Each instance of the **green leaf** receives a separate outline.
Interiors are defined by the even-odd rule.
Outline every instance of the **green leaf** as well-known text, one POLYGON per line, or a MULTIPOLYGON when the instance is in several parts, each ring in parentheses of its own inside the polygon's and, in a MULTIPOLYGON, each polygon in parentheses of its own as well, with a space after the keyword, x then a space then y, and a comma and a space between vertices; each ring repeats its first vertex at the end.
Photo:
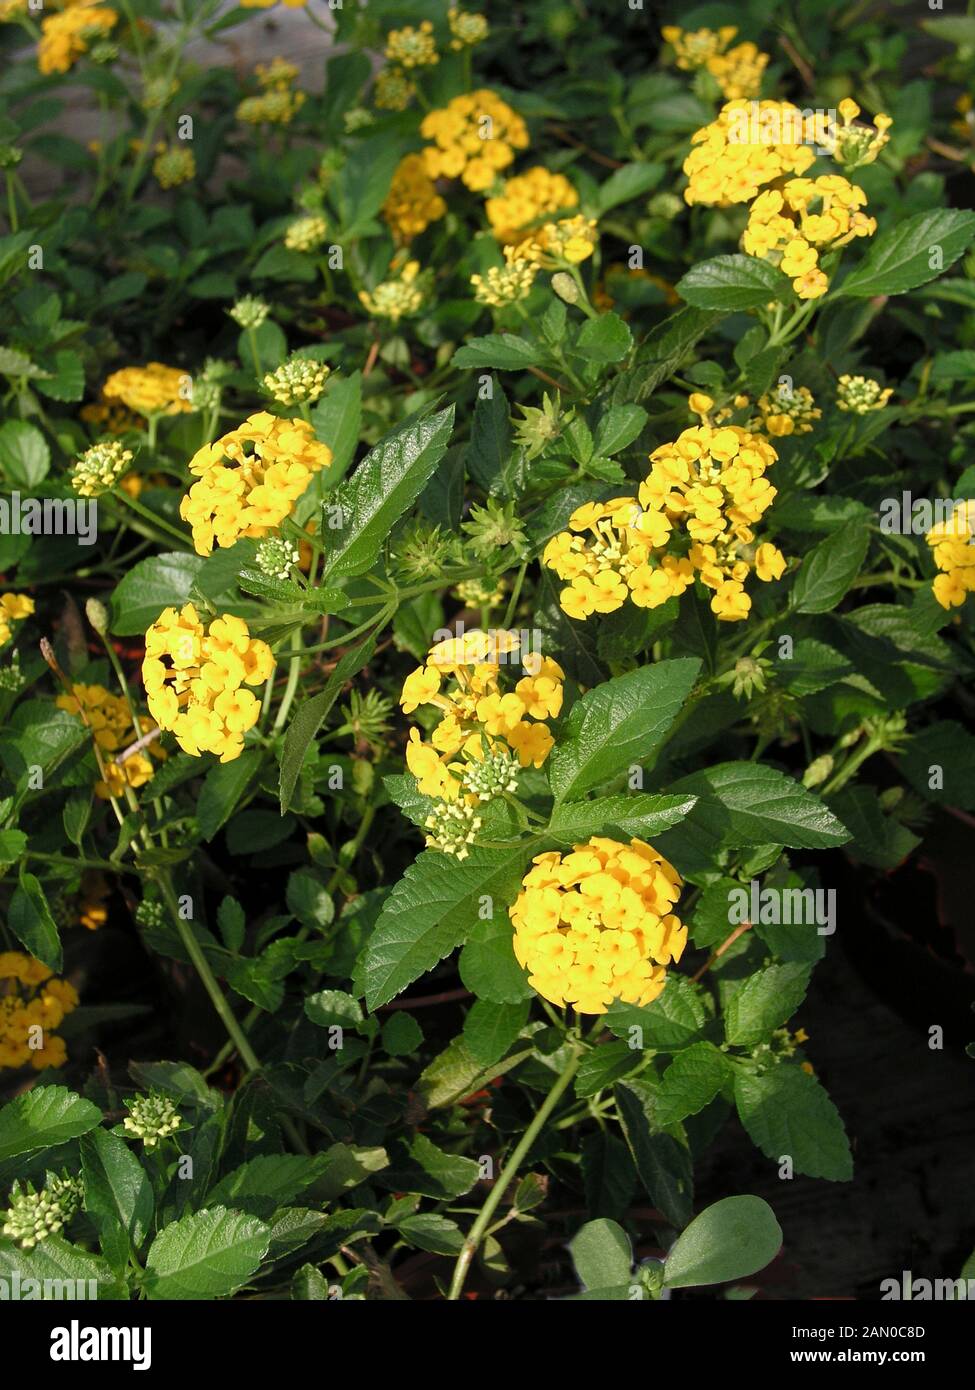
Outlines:
POLYGON ((50 450, 44 437, 37 427, 25 421, 9 420, 0 427, 0 466, 5 480, 18 489, 32 488, 44 479, 50 469, 50 450))
MULTIPOLYGON (((479 999, 495 1004, 515 1004, 532 996, 533 991, 528 983, 526 974, 514 955, 513 944, 513 927, 506 912, 487 919, 476 921, 460 954, 458 966, 462 982, 479 999)), ((511 894, 517 891, 519 875, 512 875, 511 894)))
POLYGON ((679 1052, 662 1076, 656 1100, 655 1114, 657 1123, 664 1127, 677 1123, 703 1110, 720 1092, 733 1073, 731 1065, 723 1053, 710 1042, 700 1041, 679 1052))
POLYGON ((966 727, 954 720, 939 720, 922 729, 912 737, 900 759, 900 767, 912 787, 929 801, 954 806, 966 811, 975 811, 975 738, 966 727))
POLYGON ((625 321, 612 311, 608 311, 585 321, 571 350, 573 354, 597 363, 608 364, 622 361, 632 349, 633 343, 632 335, 625 321))
POLYGON ((464 1236, 457 1223, 438 1213, 425 1212, 408 1216, 396 1223, 396 1230, 414 1247, 437 1254, 449 1256, 458 1254, 464 1246, 464 1236))
POLYGON ((201 838, 205 841, 211 840, 234 812, 242 797, 257 774, 263 759, 262 751, 246 748, 237 759, 211 767, 205 778, 197 802, 197 822, 201 838))
POLYGON ((365 952, 362 974, 369 1011, 387 1002, 467 939, 478 921, 479 902, 485 895, 493 899, 492 916, 504 898, 513 895, 521 874, 522 856, 506 851, 474 848, 462 863, 436 851, 424 851, 396 885, 384 905, 365 952))
POLYGON ((0 834, 0 865, 8 866, 17 862, 25 852, 29 840, 24 832, 17 830, 2 830, 0 834))
POLYGON ((480 1177, 480 1166, 475 1160, 456 1155, 440 1148, 424 1135, 418 1132, 411 1141, 401 1140, 395 1145, 390 1167, 383 1172, 379 1182, 383 1187, 400 1192, 416 1193, 438 1199, 454 1198, 469 1192, 480 1177))
POLYGON ((788 1155, 796 1172, 835 1181, 849 1181, 853 1174, 852 1156, 842 1121, 832 1101, 816 1079, 794 1064, 782 1063, 766 1073, 753 1073, 739 1067, 735 1077, 735 1099, 741 1123, 757 1147, 776 1164, 788 1155))
POLYGON ((780 965, 773 965, 746 978, 735 991, 725 1008, 726 1039, 731 1044, 748 1047, 766 1041, 775 1029, 786 1023, 800 1006, 808 988, 811 968, 804 963, 793 962, 780 965))
POLYGON ((316 1025, 322 1027, 340 1026, 344 1028, 357 1028, 364 1018, 361 1007, 356 999, 349 993, 338 990, 324 990, 306 997, 304 1004, 304 1013, 316 1025))
POLYGON ((527 1020, 530 1005, 527 999, 514 1003, 498 1003, 477 999, 469 1010, 464 1022, 463 1039, 469 1053, 478 1064, 488 1066, 501 1058, 516 1041, 527 1020))
POLYGON ((87 1133, 101 1123, 102 1115, 98 1107, 63 1086, 41 1086, 14 1098, 0 1110, 0 1160, 55 1146, 87 1133))
POLYGON ((501 333, 471 339, 454 354, 450 365, 460 368, 490 368, 516 370, 539 365, 545 360, 536 344, 509 333, 501 333))
POLYGON ((64 402, 72 402, 81 400, 84 394, 85 378, 82 360, 78 353, 71 351, 57 351, 55 355, 55 369, 44 377, 38 378, 36 383, 38 391, 53 399, 64 402))
POLYGON ((219 905, 217 911, 217 922, 221 937, 228 950, 234 953, 238 953, 244 942, 246 923, 245 911, 236 900, 226 895, 219 905))
POLYGON ((545 834, 560 844, 574 844, 595 835, 627 839, 634 837, 649 839, 677 824, 692 810, 696 799, 691 796, 671 796, 637 793, 622 793, 618 795, 587 801, 564 803, 555 809, 545 834))
POLYGON ((248 1282, 258 1268, 268 1248, 269 1230, 262 1221, 243 1213, 216 1206, 186 1216, 164 1228, 153 1242, 146 1259, 145 1289, 148 1297, 155 1300, 206 1300, 228 1297, 248 1282))
POLYGON ((631 162, 615 170, 598 189, 594 213, 597 218, 601 218, 612 208, 639 197, 644 193, 657 186, 667 170, 663 163, 641 162, 631 162))
POLYGON ((627 769, 648 759, 661 743, 691 689, 700 668, 700 661, 686 658, 659 662, 612 679, 589 691, 573 705, 549 763, 549 780, 557 804, 580 797, 588 790, 627 769))
POLYGON ((72 1281, 75 1298, 79 1300, 88 1298, 94 1288, 98 1300, 127 1300, 129 1295, 124 1283, 115 1278, 111 1267, 106 1261, 67 1241, 59 1235, 50 1235, 40 1242, 31 1251, 23 1250, 11 1241, 0 1239, 0 1275, 8 1288, 15 1277, 19 1283, 22 1298, 26 1300, 32 1295, 39 1299, 45 1297, 45 1283, 50 1294, 50 1300, 65 1298, 64 1281, 72 1281), (27 1281, 36 1281, 37 1291, 29 1294, 27 1281))
POLYGON ((102 1250, 116 1269, 125 1270, 130 1254, 138 1251, 150 1230, 154 1212, 154 1198, 148 1175, 123 1139, 100 1127, 81 1137, 80 1150, 85 1193, 85 1209, 99 1233, 102 1250))
POLYGON ((854 860, 882 869, 895 869, 921 843, 920 838, 893 817, 884 814, 877 793, 872 787, 848 785, 837 794, 829 798, 829 804, 851 832, 852 840, 846 851, 854 860))
POLYGON ((467 470, 476 483, 486 491, 493 492, 499 487, 512 452, 512 434, 509 403, 499 383, 492 377, 492 393, 488 396, 479 396, 475 404, 471 428, 471 436, 466 458, 467 470))
POLYGON ((381 1033, 382 1046, 388 1055, 392 1057, 410 1056, 416 1053, 423 1041, 423 1032, 415 1018, 407 1011, 397 1011, 390 1016, 383 1025, 381 1033))
POLYGON ((621 1217, 629 1210, 636 1184, 636 1173, 628 1147, 617 1135, 606 1130, 596 1130, 583 1140, 581 1165, 587 1209, 596 1216, 621 1217))
POLYGON ((736 311, 762 307, 772 300, 789 303, 794 297, 789 279, 768 261, 742 254, 720 256, 698 263, 677 282, 675 289, 684 300, 695 308, 707 310, 736 311))
POLYGON ((370 659, 376 647, 377 633, 373 630, 356 646, 343 654, 322 690, 300 705, 287 731, 281 755, 279 792, 282 815, 289 809, 308 748, 347 682, 355 676, 370 659))
POLYGON ((668 972, 664 990, 650 1005, 639 1006, 617 1002, 611 1005, 605 1016, 607 1025, 617 1036, 628 1037, 630 1029, 636 1027, 642 1030, 640 1045, 645 1049, 673 1052, 689 1046, 700 1039, 709 1017, 700 987, 690 980, 673 972, 668 972))
POLYGON ((190 591, 205 562, 204 557, 183 552, 173 552, 153 556, 139 562, 129 570, 115 589, 112 599, 112 631, 120 636, 142 635, 167 607, 179 608, 189 600, 190 591))
POLYGON ((668 835, 681 835, 688 826, 700 827, 717 845, 737 848, 756 845, 778 844, 795 848, 818 849, 832 848, 847 842, 850 834, 822 801, 793 778, 771 767, 749 762, 729 762, 690 775, 670 785, 673 794, 694 794, 699 799, 680 829, 668 835))
POLYGON ((624 1230, 614 1220, 596 1219, 585 1224, 577 1233, 569 1247, 577 1275, 584 1287, 591 1290, 607 1288, 630 1283, 633 1259, 630 1241, 624 1230))
POLYGON ((286 901, 288 909, 304 927, 311 931, 321 932, 333 922, 335 915, 334 903, 325 886, 315 874, 308 870, 299 870, 289 875, 286 891, 286 901))
POLYGON ((576 1076, 574 1086, 576 1095, 581 1099, 593 1096, 630 1073, 643 1063, 644 1055, 642 1051, 632 1048, 625 1042, 605 1042, 593 1048, 584 1055, 576 1076))
POLYGON ((454 411, 454 406, 421 419, 408 419, 380 441, 359 465, 342 489, 340 500, 345 523, 340 540, 326 552, 322 581, 326 583, 338 577, 361 574, 372 566, 396 521, 415 502, 445 453, 453 425, 454 411))
POLYGON ((689 1222, 693 1208, 693 1174, 689 1150, 670 1134, 656 1131, 652 1125, 653 1109, 653 1090, 640 1082, 624 1082, 617 1085, 614 1092, 622 1126, 640 1179, 648 1195, 670 1223, 680 1229, 689 1222))
POLYGON ((854 524, 843 527, 829 535, 806 554, 794 582, 789 599, 790 610, 800 613, 823 613, 833 610, 843 598, 862 567, 869 546, 870 534, 866 524, 854 524))
POLYGON ((20 872, 18 885, 11 900, 8 913, 8 926, 29 952, 53 971, 60 972, 63 957, 58 928, 49 908, 44 890, 39 880, 22 867, 20 872))
POLYGON ((647 412, 640 406, 632 404, 611 405, 600 417, 594 434, 594 451, 599 456, 611 456, 634 442, 646 425, 648 418, 647 412))
POLYGON ((865 259, 840 285, 834 295, 865 297, 902 294, 934 279, 958 260, 975 238, 975 212, 951 209, 917 213, 875 237, 865 259))
POLYGON ((612 399, 616 404, 645 400, 664 382, 688 363, 693 356, 697 343, 723 316, 722 312, 685 307, 652 330, 636 353, 633 365, 625 372, 620 373, 612 389, 612 399))
POLYGON ((666 1287, 678 1288, 722 1283, 747 1277, 765 1268, 775 1257, 782 1245, 782 1232, 772 1210, 764 1200, 750 1194, 726 1198, 707 1208, 694 1219, 680 1235, 666 1257, 664 1283, 666 1287))
POLYGON ((333 456, 331 465, 323 476, 324 482, 331 488, 344 477, 353 459, 359 436, 361 421, 361 373, 355 372, 348 376, 340 376, 330 381, 325 394, 312 410, 311 417, 317 438, 331 449, 333 456))
POLYGON ((530 1043, 521 1045, 501 1059, 486 1066, 478 1061, 470 1052, 463 1036, 457 1036, 422 1072, 417 1084, 417 1091, 427 1109, 441 1108, 455 1103, 485 1087, 498 1076, 505 1073, 531 1056, 534 1049, 530 1043))
POLYGON ((290 1205, 297 1196, 315 1183, 328 1166, 325 1155, 262 1154, 248 1160, 223 1177, 206 1195, 207 1206, 231 1206, 236 1210, 268 1219, 279 1206, 290 1205))

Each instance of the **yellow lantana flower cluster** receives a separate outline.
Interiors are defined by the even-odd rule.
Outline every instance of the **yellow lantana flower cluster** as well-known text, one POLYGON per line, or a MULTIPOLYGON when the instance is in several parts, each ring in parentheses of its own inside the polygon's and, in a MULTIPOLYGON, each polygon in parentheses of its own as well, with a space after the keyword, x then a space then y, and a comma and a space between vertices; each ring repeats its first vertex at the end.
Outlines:
POLYGON ((975 592, 975 498, 957 503, 950 519, 934 527, 926 536, 939 572, 933 583, 934 595, 940 605, 946 609, 962 605, 969 593, 975 592))
POLYGON ((466 47, 472 47, 488 38, 489 28, 486 18, 481 14, 462 11, 452 6, 448 11, 448 20, 451 36, 450 46, 452 50, 459 51, 466 47))
POLYGON ((758 102, 739 98, 725 104, 714 121, 695 132, 691 139, 694 147, 684 161, 683 170, 690 182, 684 194, 686 203, 720 206, 752 202, 763 186, 785 176, 803 174, 817 158, 813 147, 823 134, 821 121, 815 116, 806 116, 791 103, 770 100, 758 102))
POLYGON ((190 459, 189 468, 199 479, 181 501, 180 516, 190 524, 197 553, 209 556, 214 546, 230 547, 241 536, 262 538, 279 526, 309 485, 314 474, 332 463, 332 450, 315 439, 312 424, 300 419, 284 420, 263 411, 248 417, 239 428, 204 446, 190 459))
POLYGON ((384 218, 400 243, 408 242, 423 232, 427 226, 443 217, 447 210, 446 203, 438 193, 421 154, 413 153, 405 156, 395 170, 388 195, 382 209, 384 218))
POLYGON ((243 750, 243 735, 258 721, 261 702, 242 685, 260 685, 272 675, 275 664, 269 645, 251 637, 246 622, 230 614, 213 618, 207 631, 192 604, 186 604, 181 611, 168 607, 146 632, 146 655, 141 669, 150 712, 162 729, 172 731, 181 749, 193 756, 212 751, 223 763, 237 758, 243 750))
POLYGON ((891 117, 884 113, 878 113, 874 119, 874 127, 855 124, 857 117, 861 114, 860 107, 849 97, 839 102, 838 110, 843 123, 833 131, 832 139, 827 141, 831 148, 831 153, 836 162, 849 170, 873 163, 889 140, 889 129, 893 123, 891 117))
POLYGON ((494 308, 502 308, 525 299, 530 292, 538 270, 537 260, 523 257, 519 248, 508 246, 504 248, 505 265, 501 267, 493 266, 488 268, 484 275, 477 274, 471 275, 471 283, 474 289, 474 297, 478 302, 494 308))
POLYGON ((191 149, 180 143, 168 144, 162 142, 156 146, 156 155, 152 167, 153 173, 162 189, 168 189, 179 186, 192 180, 196 173, 195 159, 191 149))
POLYGON ((286 249, 309 254, 323 244, 328 234, 328 227, 326 219, 319 215, 308 215, 296 219, 287 228, 284 239, 286 249))
POLYGON ((705 28, 692 32, 682 30, 676 26, 665 26, 661 32, 665 40, 674 47, 676 66, 686 72, 704 67, 715 79, 725 97, 731 99, 757 97, 770 55, 760 52, 754 43, 744 42, 731 49, 727 47, 739 32, 735 26, 724 26, 716 31, 705 28))
POLYGON ((527 653, 521 663, 528 673, 504 694, 501 685, 501 666, 518 651, 519 639, 515 634, 473 630, 460 637, 445 640, 431 648, 425 663, 405 680, 399 702, 407 715, 421 706, 431 705, 443 715, 426 744, 417 728, 411 730, 406 752, 407 764, 422 794, 453 802, 463 791, 464 762, 453 761, 459 757, 476 764, 498 750, 513 753, 522 767, 543 765, 555 741, 545 720, 557 717, 562 707, 564 671, 554 660, 527 653))
MULTIPOLYGON (((100 750, 106 754, 116 754, 136 738, 131 712, 125 699, 96 684, 72 683, 71 694, 61 694, 55 702, 57 707, 71 714, 82 715, 100 750)), ((150 781, 155 771, 150 755, 140 750, 121 761, 105 761, 105 779, 95 783, 95 794, 103 800, 122 796, 126 785, 136 790, 150 781)), ((163 760, 167 755, 155 740, 148 747, 151 755, 163 760)), ((146 718, 138 716, 138 736, 147 733, 152 726, 146 718)))
POLYGON ((74 63, 87 52, 90 45, 110 33, 118 21, 118 14, 114 9, 92 3, 81 3, 42 20, 37 54, 39 71, 45 75, 68 72, 74 63))
POLYGON ((766 469, 776 462, 777 452, 767 440, 740 427, 703 425, 683 431, 675 443, 663 445, 650 455, 651 472, 639 488, 639 501, 644 508, 662 507, 669 518, 679 524, 691 542, 687 557, 695 575, 713 592, 710 608, 721 621, 737 621, 747 617, 752 602, 743 585, 752 568, 763 583, 779 579, 786 568, 782 553, 772 543, 755 544, 754 526, 774 500, 776 490, 765 476, 766 469))
POLYGON ((255 75, 262 90, 260 94, 245 98, 239 103, 236 113, 238 118, 248 124, 289 124, 306 100, 305 92, 294 88, 300 72, 297 66, 280 57, 275 57, 269 65, 258 64, 255 68, 255 75))
POLYGON ((110 403, 117 401, 143 416, 176 414, 191 411, 191 379, 187 373, 157 362, 151 362, 143 367, 126 367, 112 374, 104 383, 101 393, 103 400, 110 403))
POLYGON ((394 323, 417 312, 422 306, 425 298, 423 286, 418 281, 420 270, 419 261, 411 260, 403 264, 394 278, 379 284, 371 291, 359 291, 359 300, 373 317, 388 319, 394 323))
POLYGON ((845 374, 838 377, 836 403, 839 410, 859 415, 863 415, 885 408, 893 393, 893 387, 882 388, 876 380, 858 375, 845 374))
POLYGON ((388 34, 385 55, 388 60, 408 70, 414 68, 435 65, 439 60, 432 22, 425 20, 418 27, 405 26, 401 29, 392 31, 388 34))
POLYGON ((794 291, 800 299, 818 298, 827 292, 829 281, 818 264, 820 254, 837 249, 857 237, 874 235, 877 222, 860 211, 867 201, 864 191, 839 175, 827 175, 812 179, 799 178, 788 180, 781 190, 769 189, 760 194, 751 205, 748 224, 742 237, 742 248, 747 253, 775 264, 792 279, 794 291))
POLYGON ((459 178, 473 192, 484 192, 493 185, 499 173, 513 162, 516 150, 526 149, 530 139, 523 119, 492 91, 481 89, 455 98, 444 108, 430 111, 421 122, 420 132, 424 139, 432 141, 422 152, 425 168, 431 178, 459 178))
POLYGON ((34 958, 21 952, 9 951, 0 953, 0 1068, 17 1068, 29 1063, 36 1070, 63 1065, 67 1057, 66 1043, 54 1031, 79 1002, 77 991, 68 982, 53 977, 51 969, 34 958))
MULTIPOLYGON (((655 608, 683 592, 697 576, 712 591, 711 610, 724 621, 744 620, 752 605, 743 583, 753 567, 760 581, 777 580, 785 570, 785 559, 773 544, 755 544, 753 527, 777 494, 763 474, 778 458, 770 443, 741 427, 702 425, 683 431, 676 442, 663 445, 650 455, 651 471, 639 488, 638 498, 617 498, 603 504, 587 504, 571 515, 568 530, 551 539, 543 552, 543 563, 568 583, 560 595, 560 606, 569 616, 580 619, 598 613, 614 612, 629 599, 638 607, 655 608)), ((699 404, 710 398, 695 396, 699 404)))
POLYGON ((642 1006, 652 1002, 666 986, 666 965, 678 962, 686 946, 687 929, 672 911, 683 883, 673 866, 647 843, 634 837, 628 844, 596 836, 568 853, 548 852, 536 856, 509 914, 515 929, 513 943, 516 958, 529 975, 529 983, 544 998, 556 1005, 572 1005, 578 1013, 601 1015, 614 1000, 642 1006))
POLYGON ((35 609, 34 601, 27 596, 8 592, 0 595, 0 645, 5 644, 10 638, 12 634, 12 623, 23 619, 34 613, 35 609))
POLYGON ((402 70, 397 68, 386 68, 378 73, 375 80, 374 93, 375 105, 382 110, 401 111, 406 110, 416 93, 417 87, 402 70))
POLYGON ((537 240, 536 229, 543 220, 554 214, 573 209, 579 204, 578 194, 565 175, 550 172, 542 166, 535 166, 524 173, 505 180, 499 194, 486 200, 485 211, 496 238, 503 244, 516 244, 527 239, 537 240))
POLYGON ((807 387, 794 388, 778 387, 758 398, 757 404, 759 416, 748 422, 748 428, 753 432, 763 432, 775 437, 781 437, 809 433, 822 415, 822 410, 816 407, 813 395, 807 387))
POLYGON ((672 524, 660 506, 645 511, 633 497, 619 497, 604 503, 586 503, 569 517, 568 529, 551 538, 542 554, 543 563, 567 583, 560 595, 560 606, 570 616, 579 620, 596 613, 612 613, 630 599, 639 607, 655 608, 684 591, 693 578, 693 571, 688 561, 665 555, 654 565, 654 552, 663 551, 671 538, 672 524))

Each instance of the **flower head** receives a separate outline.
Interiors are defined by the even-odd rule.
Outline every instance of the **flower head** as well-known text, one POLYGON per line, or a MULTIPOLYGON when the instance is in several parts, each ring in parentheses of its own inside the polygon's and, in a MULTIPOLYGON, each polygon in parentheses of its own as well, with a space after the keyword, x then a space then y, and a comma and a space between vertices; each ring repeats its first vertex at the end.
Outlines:
POLYGON ((390 62, 398 64, 405 69, 435 65, 439 60, 431 22, 425 20, 417 27, 405 26, 401 29, 391 31, 387 37, 385 56, 390 62))
POLYGON ((330 371, 328 365, 296 354, 263 378, 263 386, 279 404, 289 405, 317 401, 324 390, 330 371))
POLYGON ((70 481, 72 488, 83 497, 97 497, 110 490, 127 470, 134 456, 131 450, 125 449, 119 441, 109 441, 95 444, 88 448, 73 464, 70 481))
POLYGON ((182 1120, 174 1101, 169 1097, 157 1092, 129 1097, 124 1102, 129 1113, 123 1122, 124 1129, 135 1138, 141 1139, 147 1152, 156 1148, 162 1140, 179 1130, 182 1120))
POLYGON ((649 844, 634 837, 627 845, 612 839, 594 838, 565 854, 550 852, 537 855, 509 912, 514 928, 514 952, 537 993, 556 1005, 570 1004, 580 1013, 601 1014, 615 999, 641 1006, 650 1003, 665 987, 667 965, 681 959, 688 933, 672 910, 683 884, 673 867, 649 844))
POLYGON ((236 301, 228 312, 241 328, 253 330, 261 326, 267 318, 270 311, 270 305, 261 298, 254 296, 244 296, 236 301))
POLYGON ((244 685, 256 686, 267 680, 274 670, 274 658, 267 644, 251 637, 246 622, 229 614, 211 620, 208 631, 191 603, 179 611, 168 607, 148 630, 142 672, 150 712, 162 729, 173 731, 181 749, 195 757, 210 751, 225 762, 236 759, 243 750, 243 736, 258 720, 261 703, 244 685))
POLYGON ((837 407, 842 411, 862 415, 885 408, 893 393, 893 387, 882 388, 877 381, 861 376, 845 374, 839 377, 836 400, 837 407))
POLYGON ((159 414, 170 415, 191 411, 191 379, 187 373, 157 362, 150 362, 146 366, 124 368, 110 375, 102 387, 102 396, 107 403, 117 401, 144 416, 159 414))

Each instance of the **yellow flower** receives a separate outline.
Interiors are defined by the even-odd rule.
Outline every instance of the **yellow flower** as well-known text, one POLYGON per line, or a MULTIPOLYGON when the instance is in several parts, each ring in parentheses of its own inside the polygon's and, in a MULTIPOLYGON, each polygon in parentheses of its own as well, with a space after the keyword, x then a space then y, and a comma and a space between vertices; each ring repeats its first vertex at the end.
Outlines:
POLYGON ((681 959, 688 932, 671 910, 683 886, 679 875, 648 843, 634 838, 627 844, 604 838, 594 838, 565 855, 550 852, 537 856, 509 913, 514 929, 513 949, 534 990, 556 1005, 570 1004, 580 1013, 600 1014, 615 1000, 641 1005, 651 1002, 665 986, 666 965, 681 959))
POLYGON ((291 223, 286 232, 284 242, 287 249, 305 253, 312 252, 325 242, 328 232, 327 222, 323 216, 309 215, 297 219, 291 223))
POLYGON ((419 705, 432 702, 439 691, 441 682, 440 673, 432 666, 424 666, 416 669, 405 681, 401 692, 400 703, 405 714, 412 713, 419 705))
POLYGON ((452 6, 448 11, 448 21, 452 37, 450 47, 456 51, 476 44, 486 39, 489 31, 486 18, 480 14, 462 11, 452 6))
POLYGON ((189 468, 199 479, 181 501, 180 516, 191 525, 196 553, 209 555, 214 546, 231 546, 242 536, 262 538, 281 524, 308 486, 314 474, 332 463, 331 449, 315 440, 312 424, 300 419, 285 420, 263 412, 251 416, 236 430, 203 447, 191 458, 189 468))
POLYGON ((418 261, 412 260, 404 264, 395 278, 381 283, 371 292, 359 291, 359 299, 371 315, 377 318, 385 318, 396 324, 401 318, 417 313, 424 303, 424 291, 418 280, 420 267, 418 261))
POLYGON ((399 64, 406 69, 435 65, 439 60, 431 21, 424 20, 418 28, 408 26, 389 32, 384 56, 390 61, 399 64))
POLYGON ((945 609, 961 606, 969 593, 975 591, 975 499, 957 502, 949 521, 936 525, 926 536, 938 573, 933 582, 933 593, 938 603, 945 609))
POLYGON ((163 189, 176 187, 192 180, 196 172, 195 159, 191 149, 181 144, 170 144, 160 143, 156 148, 156 156, 152 167, 154 175, 163 189))
POLYGON ((761 581, 766 582, 779 579, 785 570, 786 564, 783 556, 776 546, 769 543, 764 543, 757 548, 755 556, 755 571, 757 576, 761 581))
POLYGON ((251 692, 239 689, 242 684, 259 685, 269 678, 274 669, 274 658, 266 642, 251 638, 246 622, 229 614, 212 619, 207 631, 192 604, 186 604, 178 614, 175 608, 167 608, 146 633, 146 654, 142 670, 150 712, 162 728, 173 732, 182 750, 194 756, 212 751, 223 763, 237 758, 243 750, 243 736, 258 720, 261 704, 251 692))
POLYGON ((453 98, 446 107, 428 112, 420 126, 421 136, 433 143, 426 146, 421 155, 429 178, 460 178, 474 192, 487 191, 493 184, 498 173, 512 163, 516 150, 528 147, 528 131, 521 117, 488 88, 453 98))
POLYGON ((106 402, 120 401, 124 406, 145 416, 160 414, 169 415, 186 412, 192 409, 190 397, 191 377, 186 373, 158 362, 150 362, 144 367, 128 367, 113 373, 104 383, 101 394, 106 402))
POLYGON ((502 244, 516 244, 534 239, 533 229, 553 214, 573 209, 578 205, 578 194, 564 175, 550 172, 542 166, 536 166, 521 174, 505 180, 500 193, 485 200, 485 211, 495 236, 502 244))
POLYGON ((118 21, 118 15, 114 9, 92 3, 79 3, 58 14, 44 18, 41 23, 41 35, 37 53, 39 70, 42 74, 65 73, 87 50, 91 43, 109 34, 118 21))
POLYGON ((64 1040, 53 1031, 78 1004, 78 994, 70 984, 52 977, 52 971, 36 959, 21 952, 0 952, 0 1068, 17 1068, 30 1064, 36 1071, 63 1065, 67 1055, 64 1040))
POLYGON ((383 215, 399 243, 408 242, 423 232, 427 226, 443 217, 447 209, 428 173, 422 155, 407 154, 400 162, 393 176, 389 192, 383 207, 383 215))
POLYGON ((762 187, 787 175, 803 173, 815 160, 814 146, 821 134, 820 123, 814 115, 805 116, 797 107, 787 102, 735 99, 724 104, 715 121, 695 132, 691 139, 694 147, 684 162, 683 170, 690 181, 684 195, 686 203, 723 206, 753 202, 762 187))

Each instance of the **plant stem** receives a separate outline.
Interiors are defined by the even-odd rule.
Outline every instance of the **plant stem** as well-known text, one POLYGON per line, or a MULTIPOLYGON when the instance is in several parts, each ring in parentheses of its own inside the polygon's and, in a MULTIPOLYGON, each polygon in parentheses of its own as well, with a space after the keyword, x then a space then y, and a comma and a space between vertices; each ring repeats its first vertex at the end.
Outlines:
POLYGON ((456 1301, 460 1298, 469 1268, 482 1240, 491 1224, 494 1215, 520 1165, 574 1077, 583 1056, 583 1049, 578 1041, 574 1041, 569 1061, 557 1078, 543 1103, 502 1169, 479 1215, 465 1240, 464 1245, 457 1259, 448 1296, 449 1301, 456 1301))

